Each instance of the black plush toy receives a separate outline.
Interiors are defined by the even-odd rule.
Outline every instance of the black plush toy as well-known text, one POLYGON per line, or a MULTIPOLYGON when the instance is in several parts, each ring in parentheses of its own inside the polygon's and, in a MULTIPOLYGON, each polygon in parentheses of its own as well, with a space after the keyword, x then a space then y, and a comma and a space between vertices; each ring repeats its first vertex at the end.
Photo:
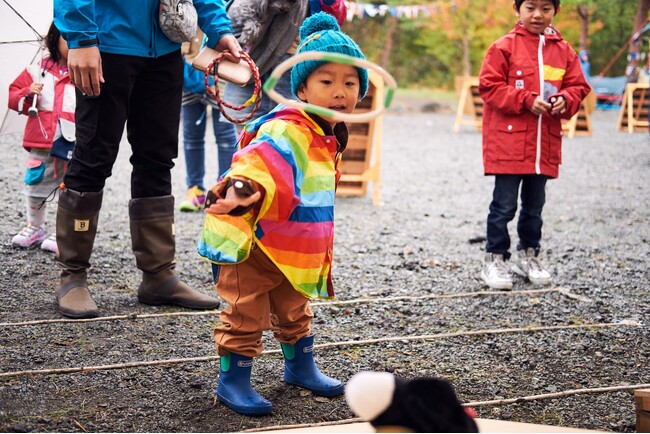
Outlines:
POLYGON ((355 414, 370 423, 377 432, 459 432, 478 432, 478 427, 472 415, 472 410, 463 407, 456 396, 452 386, 448 381, 431 377, 415 378, 410 380, 398 378, 387 372, 362 372, 353 376, 346 384, 345 394, 348 405, 355 414))

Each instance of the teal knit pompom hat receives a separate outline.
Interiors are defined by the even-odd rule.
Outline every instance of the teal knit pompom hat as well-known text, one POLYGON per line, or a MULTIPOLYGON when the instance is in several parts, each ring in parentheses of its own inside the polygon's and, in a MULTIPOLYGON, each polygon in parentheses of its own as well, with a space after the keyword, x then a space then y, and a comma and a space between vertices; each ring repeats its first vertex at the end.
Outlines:
MULTIPOLYGON (((319 12, 306 19, 300 29, 300 42, 296 54, 311 51, 318 51, 343 54, 362 59, 366 59, 358 45, 347 35, 341 32, 339 25, 334 17, 324 12, 319 12)), ((317 60, 308 60, 297 64, 291 69, 291 89, 293 94, 297 96, 298 88, 317 67, 329 62, 317 60)), ((360 98, 364 97, 368 89, 368 71, 364 68, 357 67, 360 83, 360 98)))

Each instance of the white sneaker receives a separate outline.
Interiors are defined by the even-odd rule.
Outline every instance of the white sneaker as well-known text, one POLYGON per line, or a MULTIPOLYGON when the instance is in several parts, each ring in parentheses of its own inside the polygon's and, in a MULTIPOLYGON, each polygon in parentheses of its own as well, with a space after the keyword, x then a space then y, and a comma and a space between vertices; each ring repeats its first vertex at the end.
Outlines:
POLYGON ((539 252, 532 248, 527 248, 518 251, 517 259, 512 267, 512 271, 526 278, 535 285, 549 285, 551 282, 551 275, 543 266, 538 257, 539 252))
POLYGON ((512 279, 508 267, 505 262, 504 255, 493 253, 487 253, 485 259, 484 266, 481 272, 481 277, 487 286, 488 286, 492 289, 511 290, 513 286, 512 279))
POLYGON ((47 238, 43 241, 40 247, 42 250, 58 254, 58 246, 56 242, 56 234, 53 233, 47 238))
POLYGON ((21 230, 19 233, 12 238, 12 245, 15 246, 25 248, 32 248, 37 246, 41 244, 45 238, 45 232, 43 227, 39 227, 30 225, 21 230))

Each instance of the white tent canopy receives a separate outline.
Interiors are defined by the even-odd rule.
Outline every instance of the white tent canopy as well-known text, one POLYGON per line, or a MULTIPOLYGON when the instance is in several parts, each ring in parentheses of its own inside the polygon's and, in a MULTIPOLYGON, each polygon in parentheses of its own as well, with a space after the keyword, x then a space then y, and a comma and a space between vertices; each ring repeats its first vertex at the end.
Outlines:
POLYGON ((0 134, 20 133, 24 130, 25 118, 7 107, 8 95, 8 87, 24 68, 33 62, 40 60, 41 53, 40 49, 39 36, 44 37, 48 30, 53 18, 53 0, 0 0, 0 17, 2 17, 0 29, 0 134))

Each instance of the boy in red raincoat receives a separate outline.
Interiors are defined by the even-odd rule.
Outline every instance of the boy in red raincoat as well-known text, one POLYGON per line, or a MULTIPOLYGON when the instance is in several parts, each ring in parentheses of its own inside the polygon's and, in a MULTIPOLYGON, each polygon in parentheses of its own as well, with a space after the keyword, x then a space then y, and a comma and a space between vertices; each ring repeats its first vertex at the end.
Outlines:
POLYGON ((507 225, 515 216, 519 194, 522 201, 517 226, 519 241, 517 247, 518 254, 511 270, 523 276, 536 285, 551 284, 551 275, 539 260, 543 208, 545 201, 545 187, 547 179, 557 177, 561 158, 562 127, 561 119, 570 119, 579 109, 590 88, 581 70, 579 58, 571 46, 551 24, 553 17, 560 11, 560 0, 514 0, 513 9, 520 20, 510 32, 493 43, 487 52, 480 73, 479 92, 484 102, 483 125, 483 158, 485 175, 495 175, 495 184, 487 221, 486 255, 481 277, 489 288, 511 290, 513 283, 508 264, 510 243, 507 225))

